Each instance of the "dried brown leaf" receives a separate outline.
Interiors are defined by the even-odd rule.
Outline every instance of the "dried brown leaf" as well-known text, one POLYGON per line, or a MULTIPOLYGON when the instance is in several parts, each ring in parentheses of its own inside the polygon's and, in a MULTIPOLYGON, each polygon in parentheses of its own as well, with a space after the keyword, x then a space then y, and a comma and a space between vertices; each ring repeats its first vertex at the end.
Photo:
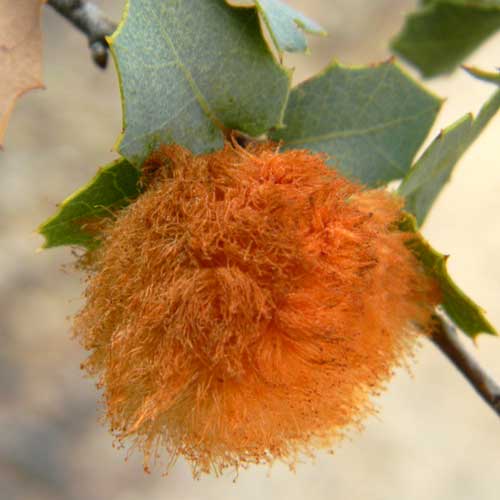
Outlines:
POLYGON ((17 98, 32 89, 43 88, 42 77, 42 38, 40 22, 40 11, 44 0, 0 0, 0 149, 2 145, 9 118, 17 98))

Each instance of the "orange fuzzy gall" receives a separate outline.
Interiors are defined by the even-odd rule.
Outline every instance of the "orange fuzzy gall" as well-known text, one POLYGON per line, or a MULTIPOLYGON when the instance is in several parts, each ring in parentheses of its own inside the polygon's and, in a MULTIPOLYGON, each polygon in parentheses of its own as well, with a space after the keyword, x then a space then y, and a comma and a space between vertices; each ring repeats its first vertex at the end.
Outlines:
POLYGON ((74 321, 74 333, 91 354, 83 367, 98 378, 104 393, 109 425, 120 441, 129 438, 144 452, 146 467, 165 448, 173 462, 181 454, 191 463, 195 474, 281 459, 293 465, 298 455, 318 446, 330 446, 372 411, 370 398, 381 391, 395 368, 410 356, 418 333, 425 330, 438 297, 436 286, 404 244, 410 236, 397 230, 402 201, 383 190, 366 190, 326 167, 323 156, 304 151, 278 152, 276 145, 267 144, 244 149, 230 145, 215 153, 195 157, 181 146, 162 146, 144 165, 146 191, 132 204, 118 213, 116 221, 104 231, 103 242, 92 259, 85 305, 74 321))

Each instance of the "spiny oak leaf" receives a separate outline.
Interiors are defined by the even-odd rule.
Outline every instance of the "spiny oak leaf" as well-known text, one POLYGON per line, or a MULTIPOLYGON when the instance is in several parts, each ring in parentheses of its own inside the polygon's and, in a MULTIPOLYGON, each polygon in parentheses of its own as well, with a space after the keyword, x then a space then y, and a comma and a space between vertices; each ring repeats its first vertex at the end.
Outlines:
POLYGON ((0 0, 0 73, 1 77, 0 86, 0 149, 1 149, 8 122, 16 100, 25 93, 34 89, 43 88, 42 77, 42 37, 40 21, 40 9, 45 0, 0 0))
POLYGON ((135 165, 140 165, 156 146, 163 143, 178 143, 197 153, 215 150, 223 147, 223 129, 236 129, 253 136, 259 136, 272 127, 281 125, 284 108, 288 97, 291 73, 277 63, 262 37, 257 13, 252 9, 234 9, 221 0, 128 0, 122 21, 109 41, 119 76, 123 111, 123 132, 118 145, 119 152, 135 165))
POLYGON ((294 88, 291 93, 284 118, 285 127, 270 133, 271 139, 283 141, 284 148, 306 148, 316 152, 328 152, 330 163, 350 178, 372 186, 384 184, 392 180, 404 177, 410 168, 413 158, 429 131, 441 106, 441 100, 423 88, 391 60, 378 65, 363 67, 348 67, 335 63, 328 67, 324 71, 294 88))
POLYGON ((303 32, 319 35, 326 35, 326 31, 318 24, 283 2, 279 0, 226 0, 229 5, 236 7, 255 7, 259 13, 268 30, 274 45, 279 53, 288 52, 305 52, 307 49, 307 43, 303 32))
POLYGON ((485 316, 483 310, 458 287, 448 273, 446 264, 449 256, 441 254, 433 248, 417 230, 417 222, 412 215, 407 213, 401 225, 402 230, 415 233, 414 237, 409 240, 407 244, 428 271, 438 282, 442 293, 441 304, 448 317, 465 333, 473 339, 480 333, 498 335, 495 329, 485 316))
POLYGON ((399 188, 399 193, 406 198, 406 209, 415 215, 418 225, 422 225, 434 202, 444 186, 448 182, 455 167, 464 153, 474 142, 499 109, 500 105, 500 90, 495 92, 483 106, 475 119, 470 113, 443 130, 421 156, 403 180, 399 188))
POLYGON ((99 243, 99 229, 105 221, 104 220, 115 216, 117 210, 131 203, 141 193, 139 184, 140 172, 125 159, 119 159, 101 168, 91 181, 62 202, 57 213, 41 225, 38 230, 45 238, 45 242, 42 248, 49 248, 64 245, 80 246, 88 249, 95 248, 99 243))
POLYGON ((500 29, 500 2, 492 0, 427 0, 413 13, 408 15, 404 27, 391 43, 393 51, 398 54, 417 67, 424 77, 432 77, 453 71, 462 61, 494 33, 500 29))

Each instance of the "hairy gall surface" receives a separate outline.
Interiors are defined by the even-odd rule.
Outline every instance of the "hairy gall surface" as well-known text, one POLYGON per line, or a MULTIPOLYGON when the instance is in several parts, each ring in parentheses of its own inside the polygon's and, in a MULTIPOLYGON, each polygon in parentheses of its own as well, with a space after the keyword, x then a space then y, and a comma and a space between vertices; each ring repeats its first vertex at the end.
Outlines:
POLYGON ((299 453, 310 453, 314 447, 329 447, 374 410, 369 400, 383 389, 396 366, 406 362, 419 332, 424 332, 439 293, 405 243, 411 235, 397 231, 402 201, 383 190, 365 190, 326 167, 323 156, 303 151, 278 152, 276 145, 268 144, 245 148, 229 145, 214 154, 195 156, 178 146, 160 147, 144 165, 145 192, 134 203, 118 213, 116 221, 104 231, 102 246, 90 258, 86 304, 75 320, 74 333, 91 354, 83 367, 98 378, 103 391, 109 425, 119 440, 129 439, 144 453, 146 468, 166 448, 171 464, 181 454, 191 463, 195 474, 281 459, 293 465, 299 453))

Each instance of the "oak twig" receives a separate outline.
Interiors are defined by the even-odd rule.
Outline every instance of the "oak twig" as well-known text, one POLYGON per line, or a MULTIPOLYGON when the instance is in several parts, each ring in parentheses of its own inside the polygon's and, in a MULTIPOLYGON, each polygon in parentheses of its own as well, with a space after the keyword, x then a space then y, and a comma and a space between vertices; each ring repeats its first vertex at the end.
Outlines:
POLYGON ((460 342, 458 336, 454 327, 448 322, 444 318, 435 316, 435 327, 432 334, 431 339, 463 375, 487 404, 500 416, 500 387, 463 346, 460 342))
POLYGON ((99 7, 87 0, 48 0, 47 3, 76 27, 87 36, 92 58, 97 65, 102 68, 106 67, 108 59, 108 52, 109 46, 105 37, 111 35, 115 30, 117 25, 106 17, 99 7))

